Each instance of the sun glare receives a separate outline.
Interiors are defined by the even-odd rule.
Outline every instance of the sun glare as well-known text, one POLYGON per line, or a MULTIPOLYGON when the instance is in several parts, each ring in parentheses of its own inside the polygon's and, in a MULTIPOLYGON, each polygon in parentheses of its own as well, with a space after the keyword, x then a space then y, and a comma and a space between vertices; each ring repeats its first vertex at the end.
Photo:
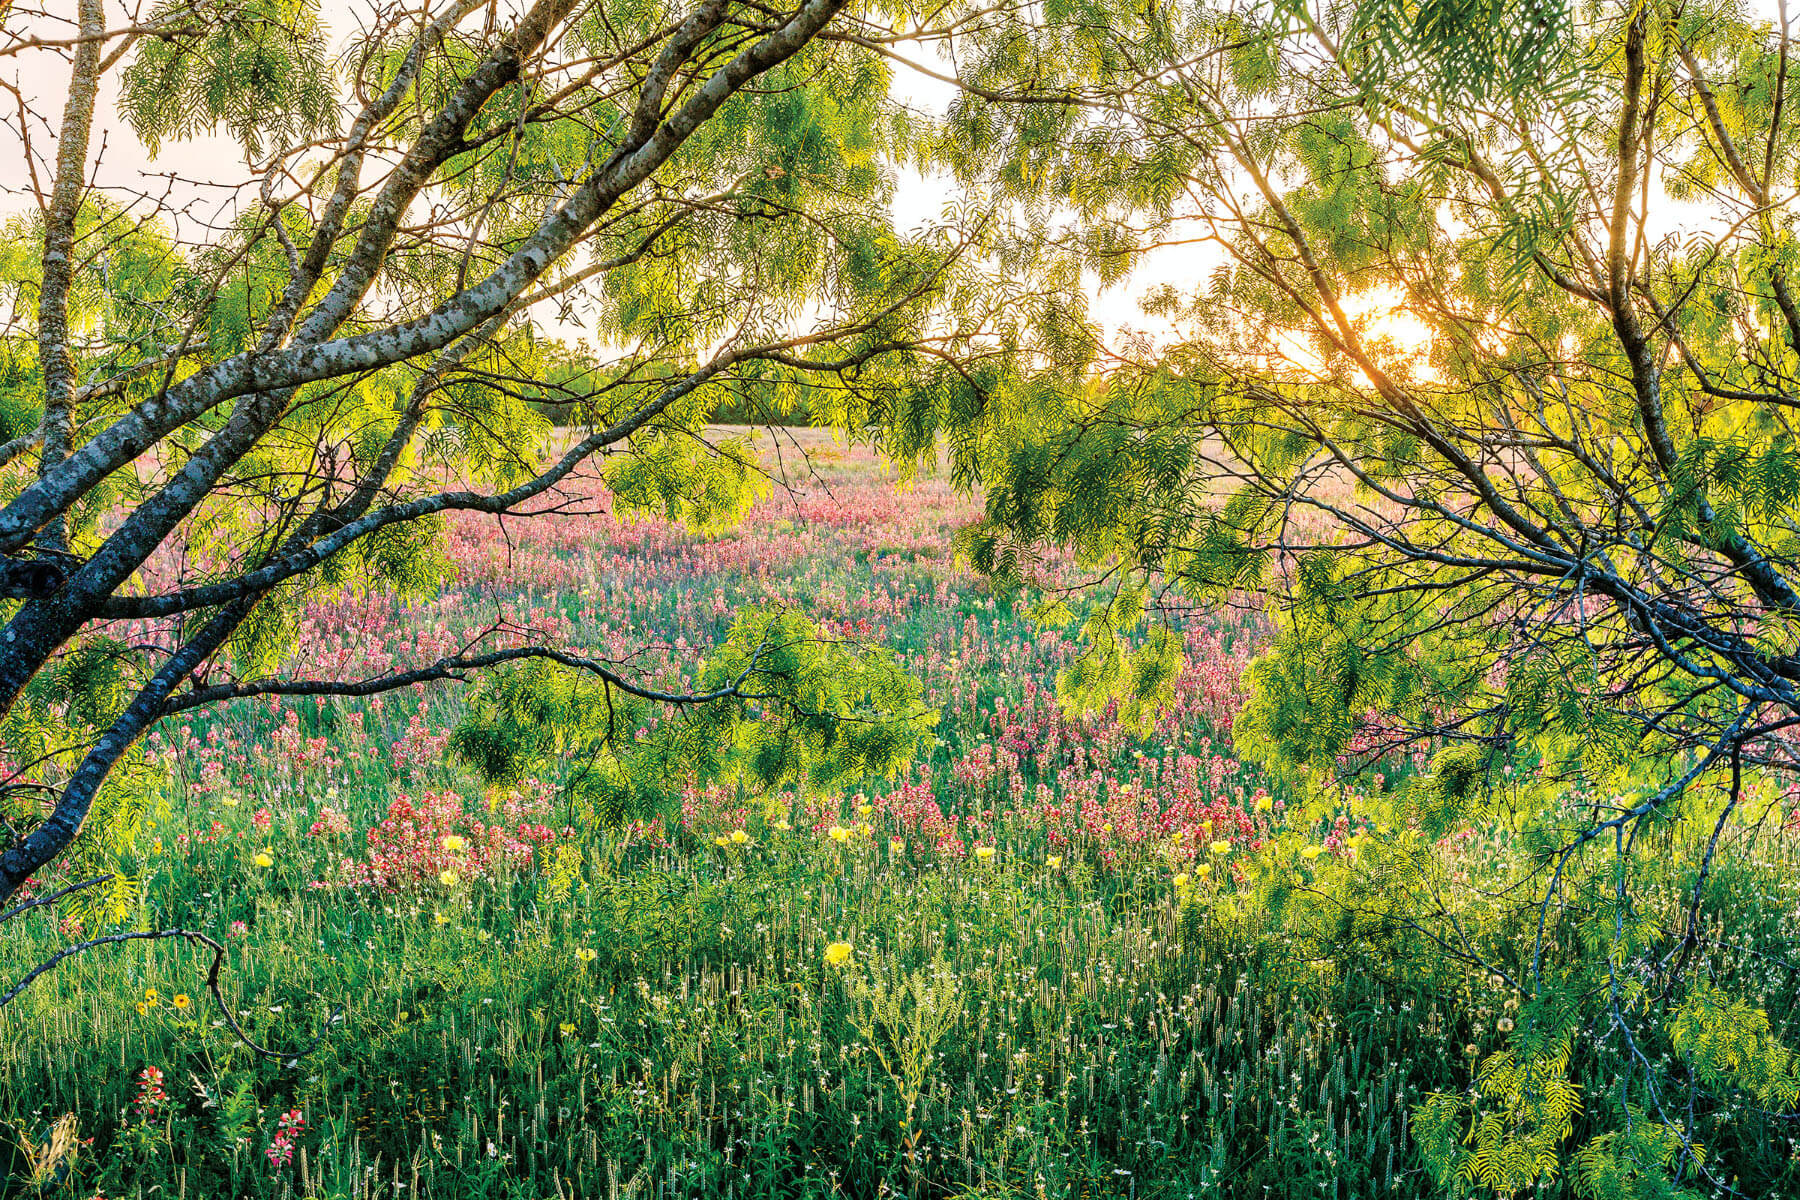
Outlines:
MULTIPOLYGON (((1389 284, 1340 296, 1340 304, 1368 356, 1391 378, 1428 381, 1440 375, 1429 360, 1435 336, 1432 328, 1405 307, 1405 292, 1398 286, 1389 284)), ((1276 333, 1272 341, 1275 350, 1266 356, 1265 365, 1280 367, 1283 363, 1302 374, 1321 381, 1336 374, 1312 330, 1292 329, 1276 333)), ((1359 366, 1350 373, 1359 386, 1368 386, 1371 381, 1359 366)))

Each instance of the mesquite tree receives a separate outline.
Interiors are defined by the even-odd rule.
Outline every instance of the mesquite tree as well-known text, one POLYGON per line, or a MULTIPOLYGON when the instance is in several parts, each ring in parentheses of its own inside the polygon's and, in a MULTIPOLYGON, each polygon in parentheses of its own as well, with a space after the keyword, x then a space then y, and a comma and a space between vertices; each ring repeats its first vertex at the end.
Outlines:
POLYGON ((987 519, 967 544, 989 570, 1018 576, 1045 542, 1084 554, 1105 592, 1086 619, 1092 649, 1063 679, 1072 703, 1149 705, 1177 674, 1184 606, 1256 596, 1273 617, 1274 645, 1253 668, 1237 744, 1360 831, 1342 871, 1301 833, 1244 865, 1274 911, 1312 907, 1325 942, 1360 939, 1530 1000, 1513 1046, 1481 1067, 1481 1103, 1444 1096, 1418 1114, 1429 1161, 1448 1186, 1514 1193, 1553 1173, 1577 1108, 1569 1071, 1600 1056, 1614 1129, 1581 1152, 1591 1194, 1657 1194, 1650 1180, 1726 1184, 1746 1158, 1712 1174, 1702 1140, 1754 1146, 1763 1134, 1710 1116, 1733 1093, 1766 1111, 1798 1096, 1791 1057, 1743 1005, 1693 981, 1745 955, 1783 952, 1709 935, 1708 909, 1736 902, 1718 872, 1783 823, 1800 706, 1800 276, 1793 225, 1800 170, 1788 26, 1719 4, 1398 4, 1352 5, 1084 7, 965 45, 953 155, 968 178, 1006 177, 1070 213, 1062 236, 1107 280, 1158 248, 1183 247, 1200 269, 1151 297, 1164 342, 1117 345, 1102 379, 1041 405, 1042 421, 986 430, 987 519), (1444 834, 1501 838, 1482 886, 1460 885, 1444 834))
POLYGON ((680 776, 747 765, 766 780, 894 767, 932 720, 913 684, 884 656, 826 639, 798 613, 746 613, 685 689, 656 688, 586 650, 502 628, 455 654, 365 678, 333 678, 289 661, 299 605, 322 591, 369 587, 428 594, 442 576, 442 518, 459 511, 552 520, 592 494, 574 483, 597 470, 620 506, 657 510, 705 527, 732 519, 756 489, 756 462, 743 445, 706 436, 707 416, 722 398, 771 414, 799 403, 854 427, 903 418, 908 406, 969 404, 1038 309, 1033 297, 981 272, 1005 223, 971 216, 904 238, 891 227, 892 164, 921 148, 916 117, 890 99, 888 66, 863 45, 931 37, 968 14, 810 0, 783 7, 718 0, 679 5, 543 0, 518 8, 472 0, 377 5, 333 31, 310 0, 168 0, 145 8, 79 0, 74 12, 7 7, 0 58, 57 64, 67 84, 60 106, 15 91, 13 180, 23 211, 6 227, 0 273, 10 315, 0 340, 4 478, 0 480, 0 733, 16 770, 1 786, 0 901, 71 849, 106 868, 104 840, 78 834, 129 817, 147 784, 131 764, 141 736, 168 715, 257 695, 363 695, 445 679, 483 688, 455 747, 494 778, 580 744, 597 810, 623 812, 680 776), (192 199, 90 187, 113 111, 150 151, 199 134, 229 135, 243 159, 233 203, 198 221, 192 199), (642 704, 671 704, 695 715, 643 735, 642 704), (541 336, 556 323, 583 332, 573 348, 541 336))

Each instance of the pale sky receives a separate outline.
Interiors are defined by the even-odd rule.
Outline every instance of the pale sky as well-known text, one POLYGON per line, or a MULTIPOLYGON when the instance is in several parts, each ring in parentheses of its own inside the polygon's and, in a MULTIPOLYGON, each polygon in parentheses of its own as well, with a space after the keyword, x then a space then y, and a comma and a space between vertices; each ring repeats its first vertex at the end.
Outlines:
MULTIPOLYGON (((249 174, 238 146, 227 137, 215 135, 167 144, 153 157, 116 113, 118 69, 105 78, 96 110, 95 137, 90 151, 100 154, 93 182, 121 202, 145 194, 167 198, 173 212, 166 215, 180 239, 202 240, 205 225, 231 221, 241 204, 255 201, 255 187, 235 191, 231 188, 249 174)), ((1154 285, 1198 281, 1217 263, 1216 255, 1191 249, 1152 256, 1122 285, 1101 292, 1096 281, 1090 289, 1094 314, 1110 335, 1123 326, 1142 326, 1145 322, 1136 299, 1154 285)), ((0 77, 15 85, 37 113, 32 130, 32 144, 40 161, 54 153, 51 131, 58 120, 67 79, 66 63, 56 54, 37 52, 0 60, 0 77)), ((893 210, 896 227, 904 231, 934 224, 951 193, 950 182, 903 169, 897 180, 893 210)), ((30 211, 35 205, 16 130, 16 106, 12 96, 0 93, 0 104, 13 109, 13 121, 0 129, 0 213, 30 211)), ((893 94, 904 103, 941 114, 956 94, 953 85, 898 67, 893 94)), ((357 15, 368 7, 350 0, 323 0, 324 18, 335 44, 351 45, 363 24, 357 15)), ((109 25, 123 23, 125 7, 115 0, 108 0, 109 25)), ((560 336, 575 336, 578 330, 555 330, 560 336)), ((50 34, 46 36, 68 36, 67 27, 50 34)))
MULTIPOLYGON (((218 184, 233 184, 247 175, 238 146, 226 137, 206 136, 166 145, 154 159, 116 115, 117 69, 106 78, 97 109, 94 149, 100 153, 94 182, 121 201, 143 193, 166 197, 174 211, 167 216, 180 238, 201 240, 205 224, 232 220, 238 203, 254 201, 254 188, 237 193, 218 184)), ((1102 291, 1095 280, 1090 287, 1092 313, 1110 336, 1127 327, 1164 333, 1168 326, 1141 313, 1138 300, 1148 291, 1167 283, 1197 285, 1217 267, 1223 255, 1216 245, 1167 248, 1145 257, 1123 283, 1102 291)), ((33 121, 33 145, 40 159, 53 152, 49 131, 57 120, 68 73, 56 54, 38 52, 0 59, 0 77, 15 85, 41 118, 33 121)), ((904 170, 899 176, 894 203, 895 225, 903 231, 933 224, 951 192, 947 181, 904 170)), ((28 211, 34 203, 17 136, 8 125, 0 131, 0 212, 28 211)), ((894 97, 919 108, 942 113, 956 93, 953 85, 897 67, 894 97)), ((368 9, 356 0, 324 0, 325 21, 337 45, 352 45, 362 24, 356 15, 368 9)), ((1774 21, 1777 0, 1753 0, 1748 7, 1774 21)), ((109 24, 121 23, 125 9, 119 0, 108 0, 109 24)), ((13 105, 13 97, 0 93, 0 105, 13 105)), ((576 336, 576 330, 558 329, 559 336, 576 336)), ((67 27, 50 36, 67 36, 67 27)))

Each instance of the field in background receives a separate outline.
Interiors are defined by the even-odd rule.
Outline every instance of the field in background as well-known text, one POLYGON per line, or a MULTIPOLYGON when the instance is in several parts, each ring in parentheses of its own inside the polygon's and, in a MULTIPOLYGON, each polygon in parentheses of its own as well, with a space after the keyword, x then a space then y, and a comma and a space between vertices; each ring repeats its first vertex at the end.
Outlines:
MULTIPOLYGON (((205 959, 175 943, 98 950, 62 965, 0 1016, 0 1115, 29 1130, 73 1111, 85 1139, 71 1182, 82 1196, 530 1197, 1420 1195, 1429 1190, 1406 1149, 1406 1108, 1426 1090, 1461 1086, 1483 1005, 1286 954, 1229 909, 1233 856, 1253 852, 1286 809, 1230 748, 1242 668, 1265 634, 1254 612, 1194 621, 1178 707, 1144 738, 1108 718, 1066 719, 1050 694, 1074 644, 951 563, 950 535, 977 512, 937 477, 902 488, 870 457, 789 429, 810 462, 727 537, 700 538, 658 521, 618 521, 595 492, 588 515, 533 523, 460 517, 451 527, 456 583, 427 605, 374 596, 312 607, 300 659, 308 674, 354 675, 431 659, 501 621, 518 636, 550 635, 675 683, 744 603, 795 605, 843 635, 894 647, 943 711, 935 745, 907 776, 821 797, 690 790, 681 814, 610 836, 570 826, 549 783, 486 793, 444 753, 462 699, 455 684, 368 700, 252 701, 158 731, 150 755, 167 780, 135 847, 151 923, 209 931, 231 948, 223 986, 247 1028, 267 1045, 301 1045, 343 1008, 317 1052, 290 1064, 257 1060, 228 1033, 204 993, 205 959)), ((10 977, 103 921, 37 916, 9 923, 0 957, 10 977)), ((1347 855, 1356 830, 1344 818, 1315 830, 1320 855, 1347 855)))

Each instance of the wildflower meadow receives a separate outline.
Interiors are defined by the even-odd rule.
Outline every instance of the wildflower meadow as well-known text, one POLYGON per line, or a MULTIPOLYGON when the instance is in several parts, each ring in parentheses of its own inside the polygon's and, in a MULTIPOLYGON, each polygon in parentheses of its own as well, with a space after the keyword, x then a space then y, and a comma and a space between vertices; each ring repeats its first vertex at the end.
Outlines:
MULTIPOLYGON (((347 675, 434 652, 498 621, 609 649, 675 684, 745 603, 799 608, 836 636, 891 646, 940 714, 927 751, 902 773, 820 792, 687 787, 677 812, 607 830, 574 820, 552 779, 486 787, 446 751, 465 693, 453 682, 398 696, 247 700, 153 733, 146 761, 157 791, 132 839, 129 877, 8 929, 4 961, 14 976, 81 936, 113 929, 122 887, 161 925, 203 933, 223 947, 219 1011, 208 994, 212 950, 181 937, 98 950, 59 965, 6 1008, 1 1108, 22 1131, 73 1113, 66 1171, 82 1196, 1122 1196, 1426 1196, 1440 1193, 1412 1142, 1424 1099, 1468 1086, 1472 1063, 1505 1042, 1519 994, 1497 977, 1387 931, 1395 957, 1254 903, 1257 859, 1283 853, 1315 887, 1353 888, 1366 848, 1399 836, 1346 790, 1332 812, 1306 811, 1232 748, 1246 665, 1269 640, 1265 617, 1250 603, 1194 616, 1173 704, 1135 729, 1110 710, 1073 716, 1055 699, 1056 675, 1079 653, 1072 635, 1027 611, 1060 577, 1050 560, 1025 590, 996 590, 957 563, 949 539, 976 511, 936 473, 904 483, 870 454, 819 444, 811 477, 770 494, 729 534, 699 537, 661 520, 614 517, 598 493, 591 517, 508 528, 471 518, 451 528, 455 582, 426 603, 370 595, 308 607, 300 654, 347 675)), ((1769 891, 1765 920, 1792 931, 1791 844, 1780 838, 1737 880, 1769 891)), ((1440 848, 1456 872, 1496 871, 1517 848, 1481 834, 1440 848)))
POLYGON ((1800 27, 1780 0, 0 0, 0 1200, 1800 1200, 1800 27))

